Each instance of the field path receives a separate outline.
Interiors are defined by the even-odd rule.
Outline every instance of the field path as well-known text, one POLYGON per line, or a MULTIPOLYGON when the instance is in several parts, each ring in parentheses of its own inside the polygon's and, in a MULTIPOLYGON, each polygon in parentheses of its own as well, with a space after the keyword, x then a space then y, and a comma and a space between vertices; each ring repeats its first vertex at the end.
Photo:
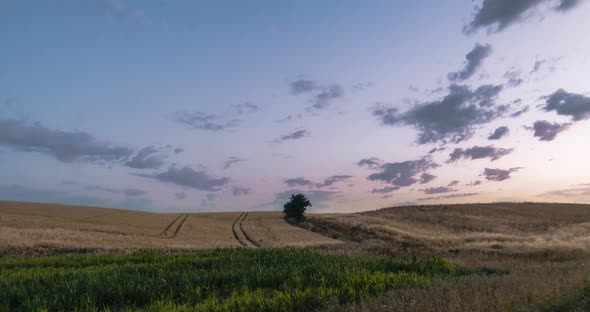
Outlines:
POLYGON ((185 214, 181 214, 170 223, 162 232, 159 236, 163 238, 172 238, 176 237, 178 233, 184 224, 187 219, 189 215, 188 213, 183 213, 185 214))
POLYGON ((238 217, 232 224, 232 229, 234 236, 241 246, 245 248, 256 248, 260 247, 258 243, 251 239, 251 237, 244 230, 242 224, 248 215, 248 212, 242 212, 238 217))

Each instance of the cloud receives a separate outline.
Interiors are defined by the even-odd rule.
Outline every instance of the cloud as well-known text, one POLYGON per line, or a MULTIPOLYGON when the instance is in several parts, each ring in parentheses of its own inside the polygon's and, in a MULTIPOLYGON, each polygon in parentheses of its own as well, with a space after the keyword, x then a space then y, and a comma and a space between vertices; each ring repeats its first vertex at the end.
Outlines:
POLYGON ((316 185, 316 186, 321 188, 322 187, 330 186, 335 183, 338 182, 344 181, 353 177, 354 176, 348 175, 334 175, 324 180, 324 182, 316 185))
POLYGON ((219 118, 216 116, 201 112, 178 111, 176 114, 176 121, 180 123, 184 124, 194 129, 210 131, 216 132, 234 128, 240 125, 241 120, 237 119, 232 119, 224 121, 219 121, 219 118))
POLYGON ((463 158, 474 160, 477 159, 489 158, 493 161, 511 153, 514 149, 497 148, 490 146, 475 146, 468 149, 457 148, 449 155, 450 157, 447 163, 455 162, 463 158))
POLYGON ((289 83, 290 89, 292 94, 297 95, 312 92, 320 89, 321 88, 315 81, 306 79, 299 79, 289 83))
POLYGON ((372 169, 379 168, 383 163, 383 161, 377 158, 368 158, 360 160, 357 164, 360 168, 361 167, 365 166, 372 169))
POLYGON ((545 111, 555 111, 559 115, 571 117, 573 121, 578 121, 590 118, 590 98, 580 94, 570 93, 562 89, 560 89, 551 94, 546 97, 546 104, 544 108, 545 111))
POLYGON ((479 180, 475 180, 477 181, 472 182, 466 185, 469 186, 477 186, 482 184, 483 182, 479 180))
POLYGON ((276 140, 278 142, 288 140, 295 140, 304 138, 309 136, 309 132, 307 130, 301 129, 302 130, 297 130, 293 132, 286 135, 281 136, 280 138, 276 140))
POLYGON ((172 151, 176 154, 179 154, 183 152, 184 152, 184 148, 178 147, 176 148, 172 151))
POLYGON ((101 163, 120 162, 125 160, 133 153, 132 149, 125 147, 114 146, 108 142, 96 139, 93 135, 80 131, 66 131, 50 129, 43 126, 38 123, 30 125, 21 120, 12 120, 6 119, 0 121, 0 145, 6 146, 19 151, 36 152, 44 153, 50 155, 63 162, 83 161, 84 162, 101 163))
POLYGON ((509 71, 504 74, 504 77, 508 79, 506 85, 512 87, 517 87, 521 85, 524 81, 520 76, 520 73, 516 71, 509 71))
POLYGON ((233 186, 232 189, 232 195, 235 196, 240 196, 249 194, 251 191, 251 189, 249 188, 239 187, 233 186))
POLYGON ((213 177, 203 171, 194 171, 190 166, 185 166, 181 168, 177 168, 176 166, 171 166, 166 171, 155 174, 137 174, 135 175, 157 180, 161 182, 166 182, 176 184, 176 185, 188 187, 204 191, 218 191, 230 181, 230 179, 226 177, 218 178, 213 177))
POLYGON ((434 194, 447 193, 456 191, 455 189, 448 187, 440 186, 442 187, 433 187, 419 190, 426 194, 430 194, 428 195, 434 194))
POLYGON ((289 186, 291 187, 296 186, 311 186, 315 185, 315 183, 309 180, 302 178, 304 177, 298 177, 300 178, 295 178, 285 179, 283 182, 289 186))
POLYGON ((408 186, 417 183, 419 180, 419 175, 426 172, 427 170, 439 167, 440 166, 427 157, 425 157, 417 160, 391 163, 385 163, 376 168, 379 172, 369 175, 367 180, 374 181, 382 181, 397 186, 408 186))
POLYGON ((175 192, 175 196, 178 200, 182 200, 185 199, 187 195, 185 194, 187 193, 181 192, 177 192, 176 194, 175 192))
POLYGON ((466 54, 465 58, 467 60, 463 69, 457 72, 453 72, 448 74, 448 79, 454 81, 460 81, 465 80, 471 77, 481 65, 484 59, 488 57, 491 53, 492 49, 489 44, 482 45, 477 43, 470 52, 466 54))
MULTIPOLYGON (((474 32, 481 28, 487 28, 489 32, 498 32, 503 30, 514 23, 525 19, 528 13, 532 13, 537 6, 543 3, 550 2, 546 0, 484 0, 481 6, 477 7, 472 21, 463 28, 464 33, 469 34, 474 32)), ((573 8, 580 2, 577 0, 560 0, 558 5, 552 8, 553 10, 563 12, 573 8)))
POLYGON ((422 103, 400 115, 396 108, 374 108, 373 115, 379 118, 383 125, 391 125, 404 124, 414 126, 419 132, 417 143, 422 144, 441 142, 446 143, 457 143, 467 139, 472 136, 476 126, 487 123, 502 115, 508 109, 506 105, 495 105, 494 100, 503 87, 492 85, 484 85, 473 91, 466 86, 450 85, 448 95, 438 101, 422 103))
POLYGON ((126 166, 137 169, 157 169, 161 167, 164 163, 165 156, 160 154, 160 150, 152 146, 149 146, 142 149, 134 156, 130 160, 125 163, 125 167, 126 166))
POLYGON ((579 0, 561 0, 559 4, 555 9, 559 11, 566 11, 571 9, 581 3, 581 1, 579 0))
POLYGON ((232 105, 233 108, 238 115, 242 115, 247 114, 258 112, 260 109, 260 107, 254 104, 248 103, 244 103, 242 104, 238 104, 232 105))
POLYGON ((134 196, 142 196, 147 194, 147 192, 139 189, 131 188, 126 188, 122 189, 105 187, 94 185, 88 185, 84 187, 85 190, 96 191, 101 191, 110 193, 115 194, 120 194, 133 197, 134 196))
POLYGON ((554 140, 557 135, 561 132, 568 129, 571 125, 571 123, 552 123, 548 121, 544 120, 540 120, 535 122, 532 128, 527 128, 534 130, 534 137, 539 137, 539 141, 550 141, 554 140))
POLYGON ((454 180, 450 182, 447 186, 449 186, 449 187, 458 185, 460 182, 459 180, 454 180))
POLYGON ((575 198, 580 197, 583 199, 586 199, 590 197, 590 186, 582 184, 577 187, 555 190, 546 192, 540 195, 544 197, 571 197, 575 198))
POLYGON ((516 111, 511 114, 510 113, 510 117, 514 118, 518 117, 523 114, 529 111, 529 106, 526 106, 521 109, 516 111))
POLYGON ((514 167, 516 168, 511 168, 507 170, 500 169, 494 168, 485 168, 483 174, 487 180, 492 181, 502 181, 506 180, 510 178, 510 174, 521 169, 523 169, 519 167, 514 167))
POLYGON ((509 128, 505 126, 501 126, 501 127, 496 128, 494 132, 488 136, 488 140, 498 140, 502 138, 507 135, 508 135, 509 131, 509 128))
POLYGON ((298 186, 305 186, 321 188, 333 185, 335 183, 344 181, 353 177, 354 176, 348 175, 335 175, 325 179, 323 183, 316 183, 306 179, 302 177, 287 179, 286 178, 283 182, 291 187, 298 186))
POLYGON ((326 108, 331 102, 331 101, 339 98, 343 96, 344 92, 342 86, 335 84, 330 86, 323 89, 318 93, 311 99, 312 108, 320 110, 326 108))
POLYGON ((378 194, 384 194, 392 192, 396 190, 400 189, 400 186, 385 186, 387 187, 379 188, 374 188, 371 192, 371 193, 378 194))
POLYGON ((246 161, 247 159, 235 157, 233 156, 231 156, 225 161, 223 169, 228 169, 235 164, 241 162, 246 161))
POLYGON ((479 193, 463 193, 459 194, 453 194, 442 196, 436 197, 432 197, 420 198, 417 200, 422 201, 434 200, 447 199, 456 198, 469 197, 479 195, 479 193))
POLYGON ((421 184, 425 184, 430 182, 436 178, 437 176, 430 174, 426 173, 422 173, 422 175, 420 177, 420 182, 421 184))

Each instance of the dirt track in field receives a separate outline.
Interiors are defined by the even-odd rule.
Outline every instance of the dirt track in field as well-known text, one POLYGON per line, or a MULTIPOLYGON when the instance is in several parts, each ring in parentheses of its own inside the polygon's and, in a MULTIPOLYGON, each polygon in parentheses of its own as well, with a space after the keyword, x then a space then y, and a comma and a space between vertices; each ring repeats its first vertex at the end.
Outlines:
POLYGON ((185 214, 181 214, 168 225, 162 232, 159 236, 163 238, 175 238, 182 227, 186 221, 189 215, 188 213, 183 213, 185 214))
POLYGON ((232 223, 232 229, 234 236, 241 246, 245 248, 257 248, 261 246, 258 243, 251 239, 251 237, 244 230, 242 225, 244 221, 248 215, 248 211, 240 214, 236 220, 232 223))

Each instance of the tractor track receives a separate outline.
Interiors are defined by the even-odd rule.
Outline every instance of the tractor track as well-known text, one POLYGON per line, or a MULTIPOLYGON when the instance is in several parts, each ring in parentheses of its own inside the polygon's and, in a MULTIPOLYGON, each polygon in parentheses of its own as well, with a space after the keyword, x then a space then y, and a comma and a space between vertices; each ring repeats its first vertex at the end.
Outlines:
POLYGON ((248 212, 242 212, 238 217, 232 224, 232 230, 235 238, 240 244, 244 248, 258 248, 261 246, 251 238, 243 228, 242 224, 248 215, 248 212))
POLYGON ((181 214, 177 217, 160 233, 159 237, 166 238, 172 238, 176 237, 182 226, 183 226, 189 215, 188 213, 183 213, 185 214, 181 214), (171 235, 168 233, 172 232, 172 234, 171 235))

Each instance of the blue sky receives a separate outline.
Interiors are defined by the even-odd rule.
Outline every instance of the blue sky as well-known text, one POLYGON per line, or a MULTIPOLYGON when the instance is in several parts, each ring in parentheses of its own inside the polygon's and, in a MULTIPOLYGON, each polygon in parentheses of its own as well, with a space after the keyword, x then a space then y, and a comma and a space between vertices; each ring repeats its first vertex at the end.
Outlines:
POLYGON ((315 211, 361 211, 390 205, 503 201, 552 201, 585 202, 590 201, 590 164, 585 160, 590 148, 581 143, 590 133, 590 88, 586 75, 590 71, 589 2, 582 0, 398 1, 159 1, 91 0, 85 1, 3 1, 0 9, 0 199, 94 205, 156 211, 278 210, 288 194, 299 191, 309 194, 315 211))

